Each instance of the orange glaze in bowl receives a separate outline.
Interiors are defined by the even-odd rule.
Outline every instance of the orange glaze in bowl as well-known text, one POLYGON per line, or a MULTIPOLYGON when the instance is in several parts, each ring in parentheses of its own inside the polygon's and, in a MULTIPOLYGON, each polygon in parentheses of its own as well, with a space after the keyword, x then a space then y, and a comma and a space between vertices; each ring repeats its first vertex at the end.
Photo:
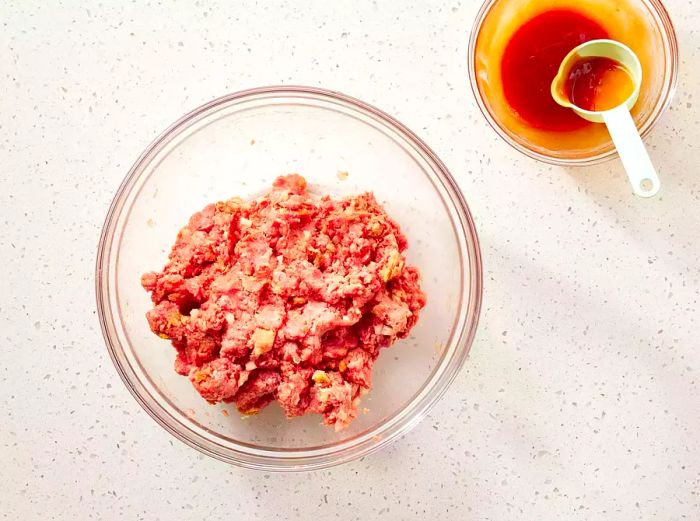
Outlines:
POLYGON ((646 0, 623 0, 612 2, 605 0, 543 0, 534 2, 526 0, 490 0, 485 6, 475 28, 478 33, 472 47, 472 82, 485 114, 499 133, 518 149, 535 158, 555 163, 580 164, 609 154, 613 147, 605 125, 576 120, 574 114, 564 114, 568 109, 552 107, 539 91, 546 86, 546 95, 561 60, 573 47, 588 40, 608 37, 628 45, 639 56, 644 76, 639 99, 632 112, 638 126, 643 127, 666 106, 675 86, 677 51, 670 21, 662 7, 658 6, 668 24, 663 23, 657 10, 651 8, 646 0), (526 68, 513 66, 513 60, 523 60, 529 57, 534 61, 545 59, 539 68, 518 77, 526 68), (536 82, 534 72, 542 72, 545 76, 536 82), (549 116, 541 114, 542 108, 551 110, 549 116), (579 32, 571 30, 574 25, 579 32))

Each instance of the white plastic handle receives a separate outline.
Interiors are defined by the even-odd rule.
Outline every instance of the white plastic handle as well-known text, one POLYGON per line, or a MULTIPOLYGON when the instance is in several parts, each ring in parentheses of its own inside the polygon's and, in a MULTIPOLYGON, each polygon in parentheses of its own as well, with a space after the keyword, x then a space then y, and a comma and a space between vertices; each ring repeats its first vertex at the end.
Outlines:
POLYGON ((638 132, 635 124, 627 108, 623 105, 602 113, 603 118, 617 150, 635 194, 642 197, 652 197, 658 193, 660 186, 660 182, 650 158, 638 132))

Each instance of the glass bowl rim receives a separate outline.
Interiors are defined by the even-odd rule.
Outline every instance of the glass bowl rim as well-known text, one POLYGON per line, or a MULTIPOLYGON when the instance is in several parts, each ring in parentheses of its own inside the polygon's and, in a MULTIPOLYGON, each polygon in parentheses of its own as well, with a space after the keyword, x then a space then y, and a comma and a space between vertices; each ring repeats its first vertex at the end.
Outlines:
POLYGON ((229 463, 248 468, 272 471, 294 471, 324 468, 362 457, 388 444, 409 431, 424 417, 449 387, 466 360, 475 336, 481 309, 483 281, 480 247, 475 225, 467 204, 458 185, 446 167, 429 146, 399 121, 373 106, 339 92, 314 87, 281 85, 252 88, 225 95, 203 104, 178 119, 149 144, 136 160, 115 193, 105 219, 97 249, 95 279, 96 302, 99 322, 110 357, 126 387, 142 408, 164 429, 181 441, 203 453, 229 463), (250 445, 240 442, 238 450, 223 446, 205 438, 168 411, 145 387, 129 364, 116 332, 118 309, 113 312, 110 302, 110 265, 115 234, 122 232, 116 225, 119 218, 127 208, 124 203, 152 156, 173 138, 207 113, 232 102, 255 97, 277 98, 286 95, 302 95, 314 99, 335 102, 362 113, 402 135, 431 167, 431 182, 439 181, 448 194, 450 219, 465 247, 460 244, 459 253, 462 258, 463 283, 460 299, 466 298, 460 309, 466 311, 466 317, 453 332, 450 345, 445 347, 443 357, 421 388, 401 410, 371 428, 370 433, 380 432, 381 436, 358 435, 332 451, 315 451, 310 455, 304 454, 304 450, 248 452, 250 445), (468 279, 468 295, 465 288, 468 279))
MULTIPOLYGON (((513 139, 508 133, 496 120, 486 105, 477 83, 475 59, 476 46, 481 27, 488 14, 496 3, 504 0, 484 0, 476 16, 471 29, 468 47, 468 69, 470 86, 480 111, 491 127, 503 141, 516 150, 533 159, 549 164, 561 166, 591 166, 605 162, 618 156, 615 147, 590 157, 569 159, 551 156, 531 149, 513 139)), ((642 0, 658 18, 663 39, 668 42, 670 62, 667 66, 670 70, 670 82, 664 86, 665 95, 657 102, 653 113, 648 117, 640 131, 642 137, 646 136, 652 129, 671 104, 677 88, 679 61, 679 49, 676 32, 670 15, 661 0, 642 0)))

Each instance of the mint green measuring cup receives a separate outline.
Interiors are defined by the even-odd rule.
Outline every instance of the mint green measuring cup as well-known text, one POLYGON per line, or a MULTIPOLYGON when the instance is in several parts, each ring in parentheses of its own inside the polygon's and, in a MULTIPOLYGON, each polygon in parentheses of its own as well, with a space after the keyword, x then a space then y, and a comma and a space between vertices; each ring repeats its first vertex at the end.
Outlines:
POLYGON ((635 53, 627 46, 614 40, 600 39, 586 42, 573 49, 563 60, 551 85, 551 95, 558 104, 571 109, 579 116, 591 122, 605 123, 617 150, 635 194, 642 197, 652 197, 658 193, 660 186, 659 178, 639 134, 630 112, 638 99, 643 76, 641 64, 635 53), (578 60, 591 57, 601 57, 611 59, 621 64, 629 73, 634 86, 633 92, 621 105, 605 111, 589 111, 577 106, 569 99, 564 87, 571 70, 578 60))

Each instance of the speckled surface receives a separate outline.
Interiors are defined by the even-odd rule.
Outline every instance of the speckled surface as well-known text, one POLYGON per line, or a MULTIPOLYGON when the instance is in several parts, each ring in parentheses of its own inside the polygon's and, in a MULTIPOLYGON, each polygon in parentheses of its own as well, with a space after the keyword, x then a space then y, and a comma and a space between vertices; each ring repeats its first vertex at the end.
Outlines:
POLYGON ((468 86, 465 50, 477 2, 249 2, 245 7, 229 2, 45 2, 16 0, 0 6, 0 157, 4 174, 0 175, 0 263, 8 269, 0 279, 1 408, 5 417, 0 428, 0 516, 5 519, 315 519, 620 519, 700 519, 700 245, 700 100, 697 2, 669 1, 682 48, 680 82, 674 105, 646 141, 664 184, 659 198, 644 201, 630 196, 618 161, 585 170, 569 171, 528 161, 499 140, 479 114, 468 86), (129 166, 153 137, 187 110, 224 93, 254 86, 281 83, 307 84, 336 89, 378 105, 414 129, 434 148, 459 180, 474 213, 481 236, 485 268, 485 301, 481 325, 468 364, 445 396, 421 425, 387 450, 332 470, 295 475, 273 475, 235 468, 200 455, 159 428, 127 393, 109 360, 96 319, 93 291, 94 252, 108 203, 129 166))

